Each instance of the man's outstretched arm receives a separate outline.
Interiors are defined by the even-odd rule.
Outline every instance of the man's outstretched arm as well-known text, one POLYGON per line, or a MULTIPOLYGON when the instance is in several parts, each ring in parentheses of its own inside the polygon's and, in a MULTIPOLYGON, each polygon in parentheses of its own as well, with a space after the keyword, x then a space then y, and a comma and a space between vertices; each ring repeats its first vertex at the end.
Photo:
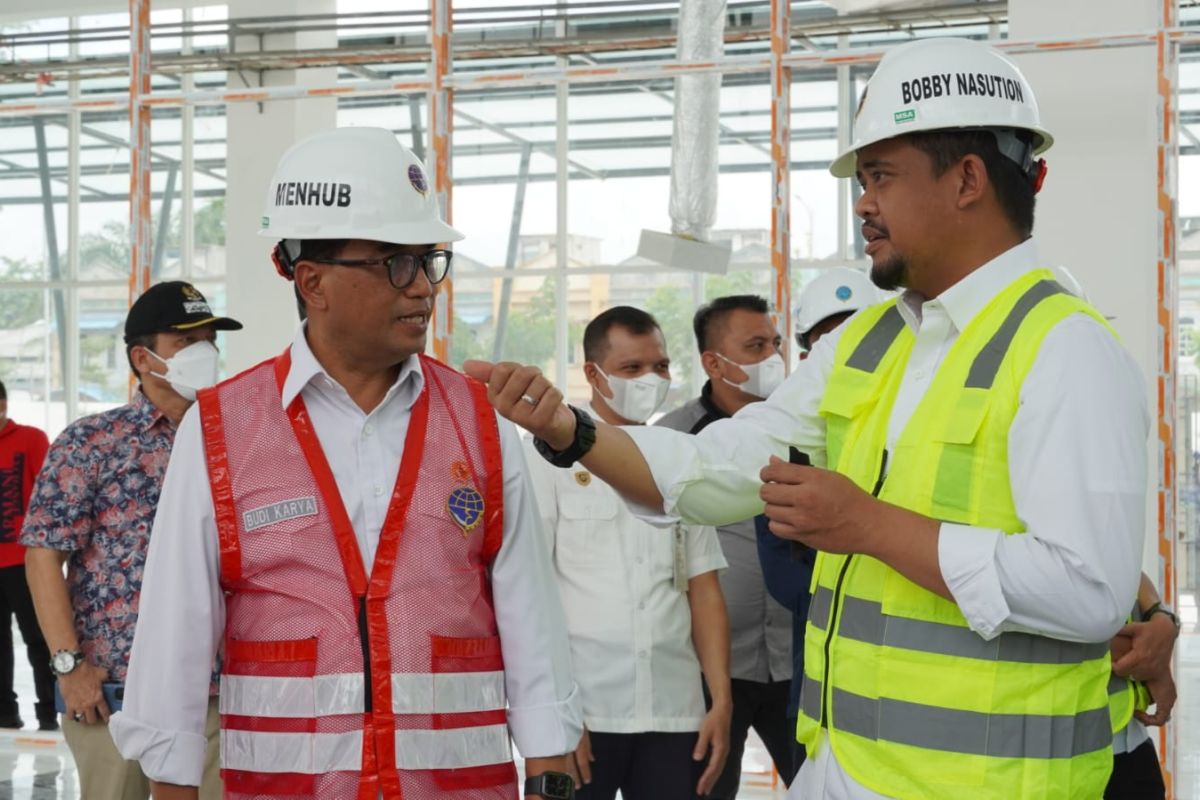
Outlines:
MULTIPOLYGON (((544 441, 555 451, 566 451, 574 441, 576 430, 576 417, 565 404, 563 396, 537 368, 510 363, 491 364, 483 361, 466 361, 463 366, 466 374, 486 384, 490 401, 498 413, 544 441)), ((579 460, 586 468, 629 500, 648 509, 662 510, 663 498, 655 482, 649 466, 631 437, 619 428, 596 420, 596 440, 590 451, 579 460)))

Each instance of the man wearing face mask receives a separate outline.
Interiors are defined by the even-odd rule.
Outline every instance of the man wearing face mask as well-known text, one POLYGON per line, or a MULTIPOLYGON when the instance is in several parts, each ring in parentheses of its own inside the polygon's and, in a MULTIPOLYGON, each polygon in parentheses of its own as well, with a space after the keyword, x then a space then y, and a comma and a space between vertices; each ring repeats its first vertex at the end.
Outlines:
MULTIPOLYGON (((755 518, 717 527, 721 547, 730 567, 719 576, 729 612, 732 645, 731 678, 733 708, 729 755, 725 769, 708 797, 730 800, 738 795, 742 756, 749 728, 754 728, 767 748, 782 779, 789 784, 798 765, 793 763, 794 720, 789 727, 787 713, 792 665, 792 613, 769 596, 757 554, 755 518)), ((707 379, 700 396, 662 418, 655 424, 695 434, 715 420, 728 418, 746 405, 765 399, 784 379, 784 363, 779 351, 781 338, 770 318, 768 303, 756 294, 721 297, 697 310, 692 324, 707 379)))
MULTIPOLYGON (((140 383, 129 404, 71 423, 52 444, 36 482, 20 540, 27 547, 26 570, 40 627, 44 633, 65 711, 62 726, 77 767, 83 796, 99 800, 149 798, 149 785, 137 763, 124 760, 114 745, 107 723, 114 702, 123 695, 151 526, 177 427, 199 390, 217 381, 216 331, 242 329, 240 322, 215 315, 201 293, 183 281, 155 284, 137 299, 126 318, 124 335, 128 360, 140 383)), ((205 776, 205 798, 220 797, 216 736, 218 718, 214 683, 208 710, 208 743, 205 776)))
MULTIPOLYGON (((685 800, 708 793, 725 763, 730 713, 728 622, 717 571, 727 566, 713 528, 679 524, 661 529, 637 519, 613 490, 577 464, 569 470, 553 468, 531 450, 530 467, 563 601, 587 730, 575 755, 585 785, 577 796, 583 800, 611 800, 619 790, 627 800, 685 800), (706 714, 700 671, 711 688, 712 706, 706 714)), ((593 390, 588 412, 613 425, 642 425, 658 410, 670 386, 670 364, 662 332, 651 314, 623 305, 605 311, 590 322, 584 333, 585 374, 593 390)))

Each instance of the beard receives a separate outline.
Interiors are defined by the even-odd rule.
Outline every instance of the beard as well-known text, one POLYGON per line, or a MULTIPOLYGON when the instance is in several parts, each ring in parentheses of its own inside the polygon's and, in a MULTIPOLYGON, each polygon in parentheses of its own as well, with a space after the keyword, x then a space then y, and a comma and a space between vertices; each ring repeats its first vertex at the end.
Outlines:
POLYGON ((877 287, 885 291, 894 291, 904 286, 909 266, 907 261, 902 255, 894 255, 887 260, 878 264, 873 264, 870 273, 870 279, 877 287))

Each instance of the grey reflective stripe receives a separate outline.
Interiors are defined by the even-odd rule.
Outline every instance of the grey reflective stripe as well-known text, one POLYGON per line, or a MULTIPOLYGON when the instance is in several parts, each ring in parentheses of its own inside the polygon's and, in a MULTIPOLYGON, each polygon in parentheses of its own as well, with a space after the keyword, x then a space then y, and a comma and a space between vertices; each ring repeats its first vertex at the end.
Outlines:
POLYGON ((837 635, 861 642, 936 654, 985 660, 1037 664, 1073 664, 1101 658, 1109 647, 1106 643, 1076 643, 1023 633, 1003 633, 991 640, 986 640, 967 627, 895 616, 885 616, 880 603, 845 595, 842 602, 837 635))
POLYGON ((877 369, 884 356, 903 328, 904 322, 897 306, 893 305, 884 313, 857 346, 847 361, 846 366, 870 373, 877 369))
POLYGON ((1043 300, 1057 294, 1069 294, 1061 285, 1051 280, 1043 280, 1028 289, 1016 303, 1000 327, 975 358, 965 383, 965 388, 990 389, 1002 363, 1020 326, 1031 311, 1043 300))
POLYGON ((936 707, 887 698, 877 700, 833 688, 830 711, 831 728, 867 738, 939 751, 1002 758, 1068 758, 1102 750, 1113 743, 1109 709, 1105 707, 1062 716, 1006 714, 993 714, 936 707))
POLYGON ((1130 688, 1128 680, 1113 673, 1110 677, 1108 688, 1109 695, 1115 695, 1123 692, 1130 688))
POLYGON ((810 677, 806 674, 803 678, 800 699, 800 709, 804 715, 813 720, 821 720, 821 698, 823 686, 821 682, 810 677))
POLYGON ((827 627, 833 600, 833 591, 826 586, 818 586, 812 597, 809 608, 808 624, 824 631, 827 627))

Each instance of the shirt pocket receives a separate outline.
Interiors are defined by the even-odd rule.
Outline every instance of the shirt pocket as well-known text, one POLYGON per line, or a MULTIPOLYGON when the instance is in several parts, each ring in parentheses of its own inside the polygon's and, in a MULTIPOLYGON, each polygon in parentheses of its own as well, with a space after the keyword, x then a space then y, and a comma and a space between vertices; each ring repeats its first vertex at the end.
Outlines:
POLYGON ((619 557, 619 505, 621 501, 611 492, 586 489, 573 489, 558 492, 558 525, 555 536, 555 558, 562 563, 595 563, 619 557))

